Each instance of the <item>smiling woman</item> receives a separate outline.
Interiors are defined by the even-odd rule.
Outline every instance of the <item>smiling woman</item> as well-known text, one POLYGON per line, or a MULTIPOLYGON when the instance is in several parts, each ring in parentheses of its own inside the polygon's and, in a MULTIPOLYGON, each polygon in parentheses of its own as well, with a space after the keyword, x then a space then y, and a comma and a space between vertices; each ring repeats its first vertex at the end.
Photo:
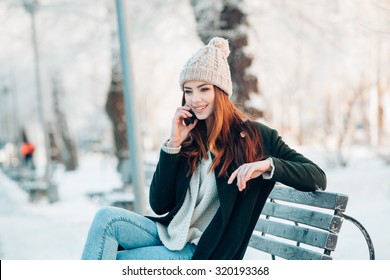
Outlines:
POLYGON ((303 191, 325 190, 326 184, 326 177, 323 171, 314 163, 285 144, 276 131, 260 123, 252 121, 236 108, 230 99, 233 92, 230 71, 227 59, 229 52, 228 40, 216 37, 212 39, 209 44, 200 49, 186 62, 180 75, 180 86, 183 91, 182 106, 178 107, 172 119, 170 138, 161 146, 160 157, 150 187, 150 206, 157 216, 144 217, 127 210, 113 207, 105 207, 98 211, 89 232, 83 253, 82 259, 242 259, 259 216, 268 197, 277 181, 303 191), (195 116, 193 123, 186 124, 185 120, 195 116))

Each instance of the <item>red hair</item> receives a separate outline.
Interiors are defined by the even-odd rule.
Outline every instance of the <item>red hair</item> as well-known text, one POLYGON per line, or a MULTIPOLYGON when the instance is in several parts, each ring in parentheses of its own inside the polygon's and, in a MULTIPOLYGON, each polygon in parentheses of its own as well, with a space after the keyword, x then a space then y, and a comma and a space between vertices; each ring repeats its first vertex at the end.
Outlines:
MULTIPOLYGON (((263 159, 263 149, 261 141, 261 137, 253 122, 246 117, 231 101, 225 93, 214 85, 215 95, 215 108, 212 117, 214 120, 213 126, 208 130, 204 120, 200 120, 195 127, 190 133, 188 138, 182 144, 181 154, 188 158, 188 162, 190 166, 187 176, 190 176, 196 170, 198 162, 203 158, 208 158, 207 149, 215 156, 210 169, 214 171, 217 166, 221 167, 218 177, 223 176, 228 178, 232 172, 242 164, 257 161, 263 159)), ((183 94, 182 104, 185 105, 185 99, 183 94)))

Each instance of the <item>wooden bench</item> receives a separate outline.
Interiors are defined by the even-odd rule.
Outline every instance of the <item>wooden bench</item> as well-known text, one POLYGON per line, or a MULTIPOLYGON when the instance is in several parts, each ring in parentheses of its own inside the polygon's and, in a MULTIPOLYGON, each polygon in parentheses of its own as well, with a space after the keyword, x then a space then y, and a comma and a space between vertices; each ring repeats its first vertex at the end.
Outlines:
POLYGON ((299 191, 287 186, 277 185, 273 189, 258 221, 250 241, 249 246, 255 249, 271 254, 272 258, 278 257, 283 259, 304 260, 332 260, 331 254, 336 248, 338 236, 344 219, 350 221, 360 229, 366 240, 369 252, 369 257, 371 260, 375 259, 374 247, 370 237, 367 231, 360 222, 344 213, 348 202, 348 196, 343 194, 322 191, 306 192, 299 191))

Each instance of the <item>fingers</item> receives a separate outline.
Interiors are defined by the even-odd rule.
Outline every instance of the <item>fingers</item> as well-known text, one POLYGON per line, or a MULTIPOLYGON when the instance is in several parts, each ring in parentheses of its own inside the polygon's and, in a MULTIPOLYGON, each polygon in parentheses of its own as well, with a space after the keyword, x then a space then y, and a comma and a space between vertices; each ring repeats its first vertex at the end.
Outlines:
POLYGON ((236 177, 237 181, 237 186, 240 192, 247 188, 246 187, 246 182, 252 179, 253 174, 256 170, 256 166, 253 164, 243 164, 233 172, 229 178, 228 183, 229 185, 233 182, 236 177))
MULTIPOLYGON (((176 113, 177 112, 182 112, 187 113, 185 112, 189 113, 190 109, 191 108, 187 105, 185 105, 183 106, 177 107, 176 113)), ((192 115, 191 112, 190 114, 192 115)))
POLYGON ((249 169, 250 171, 250 166, 246 164, 243 164, 239 169, 239 171, 237 175, 237 185, 240 191, 244 190, 246 187, 246 182, 250 180, 250 176, 249 169))
POLYGON ((247 182, 250 178, 247 177, 251 175, 248 175, 248 169, 250 169, 251 168, 246 165, 241 165, 240 167, 233 172, 229 178, 228 183, 229 184, 230 184, 235 180, 233 179, 237 179, 237 185, 240 192, 246 188, 246 180, 247 182))
POLYGON ((240 169, 236 169, 231 175, 228 180, 228 184, 231 184, 234 180, 237 175, 237 174, 239 170, 240 169))
POLYGON ((180 106, 182 107, 177 107, 176 113, 175 115, 175 119, 176 123, 181 123, 182 120, 186 118, 194 116, 189 112, 190 108, 187 106, 180 106))
POLYGON ((180 117, 181 118, 185 118, 190 117, 193 115, 190 112, 183 109, 179 110, 178 110, 176 114, 176 116, 180 117))

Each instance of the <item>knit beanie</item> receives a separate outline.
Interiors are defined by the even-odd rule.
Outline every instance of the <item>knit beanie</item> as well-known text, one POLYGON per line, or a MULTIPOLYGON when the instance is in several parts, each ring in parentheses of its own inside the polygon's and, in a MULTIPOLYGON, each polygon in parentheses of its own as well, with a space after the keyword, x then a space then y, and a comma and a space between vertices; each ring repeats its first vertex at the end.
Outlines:
POLYGON ((207 82, 216 86, 223 90, 230 98, 232 94, 232 85, 230 69, 227 60, 230 53, 228 41, 225 39, 218 37, 214 37, 208 44, 197 51, 185 64, 180 74, 180 86, 183 90, 184 82, 194 80, 207 82))

